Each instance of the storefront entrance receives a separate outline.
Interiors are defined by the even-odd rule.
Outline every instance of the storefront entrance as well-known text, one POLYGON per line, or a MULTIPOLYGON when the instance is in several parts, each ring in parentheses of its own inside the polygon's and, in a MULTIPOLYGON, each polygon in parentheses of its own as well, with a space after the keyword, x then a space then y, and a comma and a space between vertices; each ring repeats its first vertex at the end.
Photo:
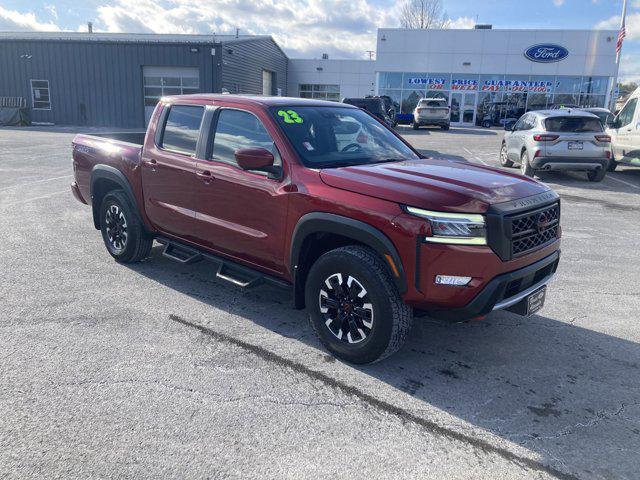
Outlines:
POLYGON ((461 126, 472 126, 475 124, 476 104, 477 92, 452 92, 450 101, 451 115, 451 124, 461 126))

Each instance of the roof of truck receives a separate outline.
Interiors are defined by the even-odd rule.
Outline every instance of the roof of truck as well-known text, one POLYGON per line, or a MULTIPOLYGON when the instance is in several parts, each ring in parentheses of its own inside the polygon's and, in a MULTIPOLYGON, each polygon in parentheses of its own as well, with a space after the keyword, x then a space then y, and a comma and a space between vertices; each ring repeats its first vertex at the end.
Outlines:
POLYGON ((205 103, 215 104, 218 102, 244 104, 262 105, 267 107, 274 106, 327 106, 351 108, 358 108, 347 104, 332 101, 309 99, 294 97, 269 96, 247 95, 223 94, 205 94, 202 93, 198 94, 170 96, 163 97, 163 101, 171 103, 184 99, 188 99, 198 101, 205 103))

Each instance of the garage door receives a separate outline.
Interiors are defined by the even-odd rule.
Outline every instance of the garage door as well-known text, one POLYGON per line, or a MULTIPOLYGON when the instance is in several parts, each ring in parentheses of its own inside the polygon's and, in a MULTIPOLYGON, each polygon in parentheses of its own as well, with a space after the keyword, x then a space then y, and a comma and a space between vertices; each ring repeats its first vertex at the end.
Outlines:
POLYGON ((199 93, 199 69, 196 67, 179 67, 143 66, 145 118, 145 125, 147 125, 155 107, 160 98, 164 96, 171 95, 199 93))

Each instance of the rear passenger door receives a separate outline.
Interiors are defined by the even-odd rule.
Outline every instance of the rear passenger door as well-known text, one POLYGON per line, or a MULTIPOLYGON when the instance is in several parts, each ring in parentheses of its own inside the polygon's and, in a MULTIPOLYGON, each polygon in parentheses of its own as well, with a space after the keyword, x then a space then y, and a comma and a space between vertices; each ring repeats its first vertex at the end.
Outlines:
POLYGON ((263 122, 255 113, 246 110, 233 108, 220 108, 217 112, 210 158, 198 162, 197 171, 201 178, 195 191, 198 201, 196 216, 198 225, 197 230, 200 243, 224 255, 254 266, 280 273, 284 270, 284 237, 287 208, 287 194, 283 186, 283 174, 274 178, 263 172, 242 170, 237 164, 234 152, 240 148, 261 147, 271 151, 275 159, 274 164, 284 171, 279 151, 263 122))
POLYGON ((193 240, 192 234, 195 228, 195 204, 194 189, 197 185, 196 168, 196 155, 200 130, 205 107, 194 105, 172 105, 164 107, 157 125, 155 138, 148 139, 142 154, 142 176, 145 210, 152 224, 162 232, 189 240, 193 240))

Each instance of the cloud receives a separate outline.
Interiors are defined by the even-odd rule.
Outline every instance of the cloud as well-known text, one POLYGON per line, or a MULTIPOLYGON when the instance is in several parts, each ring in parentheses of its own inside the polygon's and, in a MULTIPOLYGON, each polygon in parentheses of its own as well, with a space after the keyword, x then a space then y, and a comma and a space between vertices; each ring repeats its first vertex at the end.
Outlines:
POLYGON ((620 63, 619 81, 625 83, 634 82, 640 84, 640 59, 637 55, 627 54, 623 54, 620 63))
POLYGON ((449 28, 456 29, 473 29, 476 23, 474 19, 470 17, 460 17, 455 20, 450 21, 449 28))
POLYGON ((236 28, 240 28, 241 34, 271 34, 280 45, 292 56, 307 56, 311 54, 329 53, 331 57, 364 58, 367 50, 375 49, 375 32, 378 26, 394 26, 398 24, 395 8, 382 8, 374 4, 372 0, 216 0, 204 3, 199 0, 117 0, 97 7, 98 18, 95 23, 96 31, 116 32, 228 34, 234 33, 236 28))
POLYGON ((45 4, 44 7, 45 11, 46 9, 54 19, 58 20, 58 15, 57 10, 55 5, 51 4, 45 4))
MULTIPOLYGON (((640 39, 640 12, 635 13, 628 13, 626 17, 625 30, 626 28, 626 40, 636 40, 640 39)), ((607 29, 618 30, 620 26, 621 16, 619 15, 615 15, 594 25, 596 29, 607 29)))
POLYGON ((40 31, 56 31, 60 30, 58 26, 53 23, 45 23, 39 22, 34 14, 30 12, 26 13, 21 13, 16 11, 8 10, 0 6, 0 30, 5 31, 31 31, 35 30, 40 31))
POLYGON ((558 7, 562 6, 565 2, 565 0, 553 0, 554 5, 557 7, 558 7))

